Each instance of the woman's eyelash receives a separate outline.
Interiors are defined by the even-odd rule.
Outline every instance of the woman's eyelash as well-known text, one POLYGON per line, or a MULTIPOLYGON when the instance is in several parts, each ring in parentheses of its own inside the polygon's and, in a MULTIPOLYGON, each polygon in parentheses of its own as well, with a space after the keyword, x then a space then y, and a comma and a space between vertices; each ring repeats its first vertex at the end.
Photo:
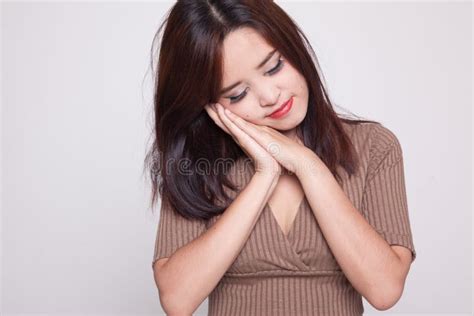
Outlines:
MULTIPOLYGON (((267 72, 268 74, 272 75, 277 72, 281 69, 284 63, 283 59, 280 57, 276 66, 267 72)), ((238 96, 232 96, 227 98, 231 100, 230 104, 231 103, 235 103, 241 100, 247 94, 248 88, 246 88, 243 93, 238 96)))
POLYGON ((280 69, 283 64, 283 59, 280 57, 276 66, 272 69, 267 72, 270 74, 276 73, 279 69, 280 69))

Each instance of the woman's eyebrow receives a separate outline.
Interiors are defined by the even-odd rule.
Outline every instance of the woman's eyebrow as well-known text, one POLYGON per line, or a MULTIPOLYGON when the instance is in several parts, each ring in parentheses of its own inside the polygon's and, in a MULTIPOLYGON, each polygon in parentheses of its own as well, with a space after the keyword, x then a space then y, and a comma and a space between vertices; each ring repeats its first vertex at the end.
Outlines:
MULTIPOLYGON (((257 70, 266 64, 266 62, 268 62, 277 50, 278 49, 276 49, 267 54, 267 55, 261 63, 254 68, 257 70)), ((241 83, 241 81, 239 81, 221 90, 220 94, 223 94, 232 89, 241 83)))

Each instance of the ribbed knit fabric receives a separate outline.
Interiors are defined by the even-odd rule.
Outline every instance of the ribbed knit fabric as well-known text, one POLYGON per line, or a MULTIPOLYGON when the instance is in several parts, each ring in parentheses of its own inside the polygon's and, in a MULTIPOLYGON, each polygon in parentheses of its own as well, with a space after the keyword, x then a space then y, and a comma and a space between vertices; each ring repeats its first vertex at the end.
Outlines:
MULTIPOLYGON (((209 315, 273 315, 325 315, 362 315, 363 311, 362 297, 354 288, 345 276, 332 253, 305 196, 299 207, 298 212, 287 236, 283 233, 270 208, 266 204, 249 237, 239 254, 216 287, 209 295, 209 315)), ((401 146, 395 135, 383 125, 372 123, 353 125, 342 123, 350 136, 360 160, 359 170, 350 179, 343 169, 339 168, 343 181, 342 188, 354 205, 377 232, 391 245, 400 245, 412 250, 412 263, 416 257, 410 225, 405 187, 403 160, 401 146)), ((180 216, 169 208, 162 205, 156 239, 153 263, 160 258, 171 256, 176 250, 198 237, 216 222, 221 216, 217 216, 207 221, 190 221, 180 216)), ((253 165, 246 164, 236 164, 232 178, 241 190, 248 184, 254 173, 253 165)))

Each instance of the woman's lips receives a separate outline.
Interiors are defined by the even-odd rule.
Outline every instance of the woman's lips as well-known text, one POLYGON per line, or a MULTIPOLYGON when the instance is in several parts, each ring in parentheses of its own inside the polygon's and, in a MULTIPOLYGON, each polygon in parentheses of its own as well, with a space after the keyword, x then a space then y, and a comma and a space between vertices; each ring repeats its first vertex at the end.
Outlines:
POLYGON ((291 110, 293 102, 293 97, 291 97, 280 109, 274 112, 270 115, 268 116, 275 119, 283 117, 285 115, 291 110))

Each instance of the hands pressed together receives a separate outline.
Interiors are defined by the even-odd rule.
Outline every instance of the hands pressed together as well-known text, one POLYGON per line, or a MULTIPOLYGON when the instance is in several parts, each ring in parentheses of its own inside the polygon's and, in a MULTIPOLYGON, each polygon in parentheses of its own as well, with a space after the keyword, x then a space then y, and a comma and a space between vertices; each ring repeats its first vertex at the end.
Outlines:
POLYGON ((254 124, 238 116, 218 103, 205 105, 205 109, 213 121, 222 129, 229 134, 248 156, 253 159, 256 172, 261 172, 281 175, 282 167, 298 176, 308 168, 314 167, 314 165, 307 165, 321 160, 298 139, 296 141, 284 135, 271 127, 254 124))

